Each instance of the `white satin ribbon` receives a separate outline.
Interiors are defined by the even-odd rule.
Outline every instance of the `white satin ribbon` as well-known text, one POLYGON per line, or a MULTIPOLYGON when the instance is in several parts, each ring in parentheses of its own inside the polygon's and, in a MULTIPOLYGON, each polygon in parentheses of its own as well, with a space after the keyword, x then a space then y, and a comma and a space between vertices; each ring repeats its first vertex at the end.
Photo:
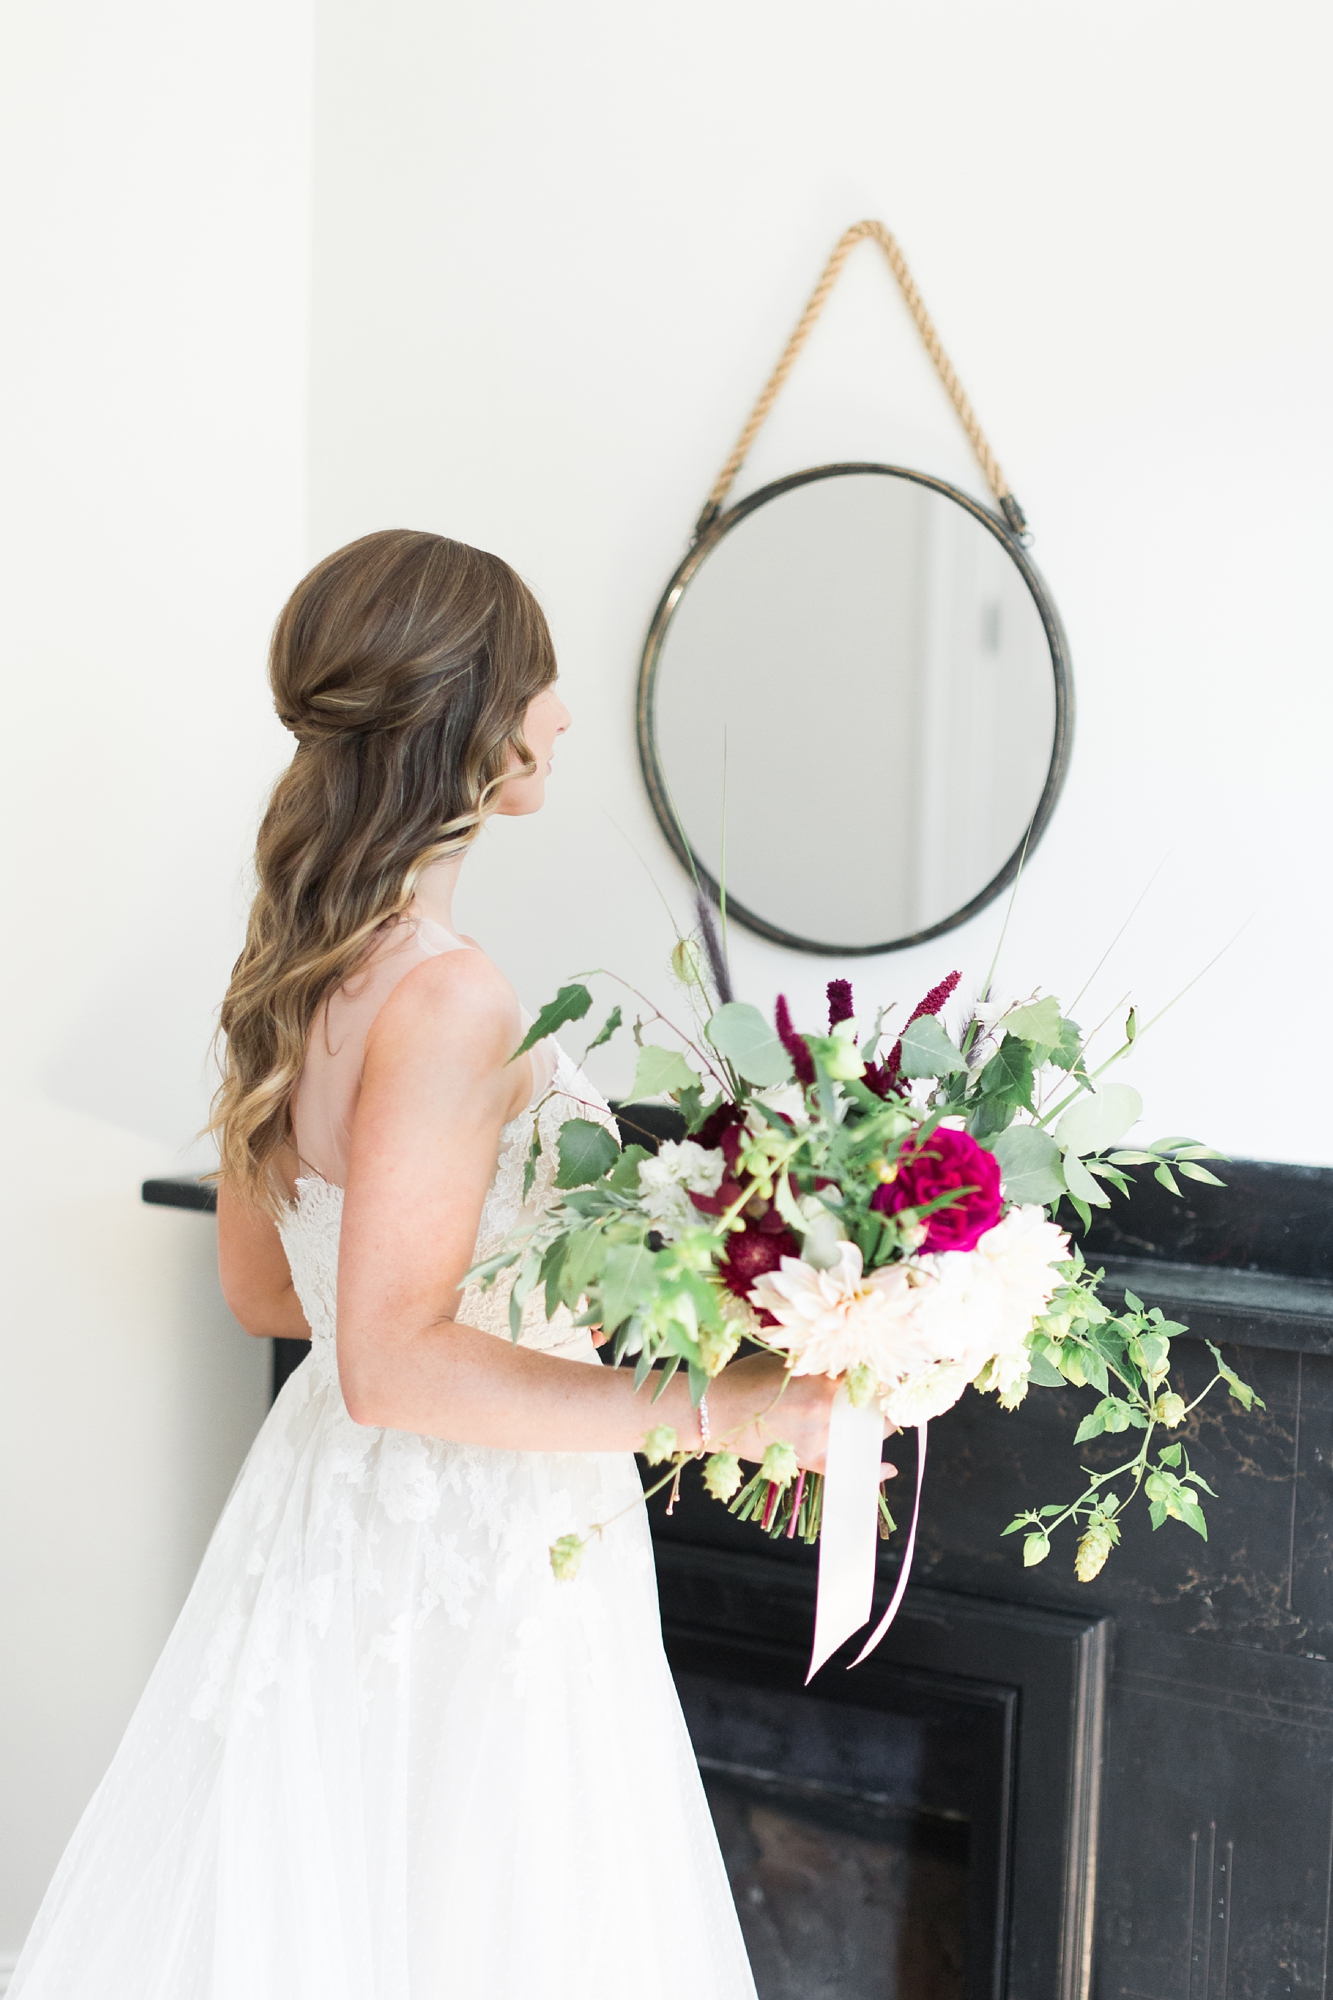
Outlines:
POLYGON ((918 1437, 917 1456, 917 1477, 912 1519, 896 1586, 884 1616, 852 1665, 860 1664, 874 1651, 894 1621, 902 1602, 909 1579, 918 1528, 927 1444, 927 1424, 923 1421, 917 1428, 918 1437))
MULTIPOLYGON (((872 1610, 877 1558, 883 1417, 877 1405, 855 1409, 840 1386, 831 1414, 821 1521, 815 1631, 807 1684, 845 1640, 867 1623, 872 1610)), ((926 1424, 918 1427, 917 1484, 912 1520, 897 1584, 888 1609, 853 1665, 861 1663, 877 1646, 897 1615, 906 1587, 917 1535, 926 1447, 926 1424)))
POLYGON ((868 1620, 872 1607, 878 1539, 878 1497, 883 1437, 883 1416, 876 1404, 857 1409, 850 1403, 845 1386, 840 1384, 831 1410, 821 1519, 815 1632, 807 1683, 841 1645, 868 1620))

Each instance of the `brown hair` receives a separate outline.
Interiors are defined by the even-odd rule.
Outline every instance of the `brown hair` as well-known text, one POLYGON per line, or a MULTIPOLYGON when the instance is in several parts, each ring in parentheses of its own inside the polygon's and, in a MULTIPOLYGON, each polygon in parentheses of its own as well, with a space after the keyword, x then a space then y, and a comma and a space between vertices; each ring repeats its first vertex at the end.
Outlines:
POLYGON ((542 610, 514 570, 492 554, 429 533, 389 529, 368 535, 327 557, 298 586, 277 621, 270 654, 270 679, 278 715, 297 738, 297 752, 274 788, 256 843, 257 886, 245 942, 222 1007, 223 1075, 209 1128, 219 1136, 221 1176, 238 1192, 271 1208, 281 1199, 270 1168, 290 1136, 292 1102, 318 1007, 364 960, 380 926, 405 908, 426 865, 467 848, 494 807, 504 778, 536 768, 521 731, 527 705, 557 674, 554 650, 542 610))

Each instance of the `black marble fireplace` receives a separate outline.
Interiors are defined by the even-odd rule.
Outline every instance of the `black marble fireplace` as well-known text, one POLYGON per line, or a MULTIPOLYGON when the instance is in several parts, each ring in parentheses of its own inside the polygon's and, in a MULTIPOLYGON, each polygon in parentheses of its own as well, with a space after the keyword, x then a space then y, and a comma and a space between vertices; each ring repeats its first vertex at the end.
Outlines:
MULTIPOLYGON (((1264 1412, 1205 1405, 1188 1427, 1190 1453, 1218 1490, 1206 1544, 1173 1523, 1154 1536, 1142 1518, 1094 1585, 1078 1586, 1066 1552, 1029 1571, 1000 1531, 1017 1508, 1065 1494, 1097 1448, 1070 1445, 1085 1397, 1043 1390, 1012 1416, 972 1393, 933 1427, 916 1569, 900 1617, 871 1661, 849 1673, 837 1658, 804 1690, 814 1581, 813 1552, 738 1524, 694 1487, 669 1516, 654 1502, 664 1632, 765 2000, 1316 2000, 1328 2000, 1333 1879, 1333 1171, 1239 1162, 1224 1168, 1229 1187, 1176 1201, 1150 1185, 1135 1196, 1132 1236, 1119 1227, 1123 1204, 1097 1219, 1088 1249, 1113 1281, 1188 1321, 1194 1338, 1177 1343, 1182 1386, 1203 1386, 1210 1337, 1266 1400, 1264 1412)), ((145 1199, 211 1208, 211 1191, 181 1181, 148 1183, 145 1199)), ((277 1343, 276 1381, 302 1358, 301 1343, 277 1343)), ((897 1542, 882 1554, 881 1598, 897 1576, 897 1542)), ((635 1139, 663 1114, 634 1106, 635 1139)))
POLYGON ((1099 1616, 1008 1606, 915 1586, 877 1654, 852 1674, 835 1658, 806 1690, 814 1579, 808 1565, 778 1565, 747 1548, 734 1552, 687 1541, 703 1500, 656 1517, 664 1637, 720 1834, 762 2000, 995 2000, 1008 1993, 1078 1994, 1090 1955, 1109 1621, 1099 1616))

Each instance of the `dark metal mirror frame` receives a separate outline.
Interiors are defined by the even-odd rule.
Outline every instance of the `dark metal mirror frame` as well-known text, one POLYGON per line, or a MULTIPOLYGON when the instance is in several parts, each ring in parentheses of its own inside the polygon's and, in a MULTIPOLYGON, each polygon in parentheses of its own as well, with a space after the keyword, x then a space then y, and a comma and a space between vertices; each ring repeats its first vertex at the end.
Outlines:
POLYGON ((788 948, 820 956, 865 957, 915 946, 960 926, 993 901, 1014 878, 1046 828, 1063 785, 1072 748, 1074 696, 1067 641, 1059 614, 1034 563, 1003 518, 948 482, 914 470, 870 462, 844 462, 808 469, 768 484, 718 516, 696 540, 671 579, 653 617, 644 647, 637 695, 637 738, 641 767, 653 809, 667 841, 683 866, 695 873, 716 902, 721 892, 717 879, 690 850, 676 819, 657 751, 655 724, 656 681, 664 639, 679 601, 696 572, 733 526, 779 495, 811 482, 853 474, 874 474, 905 480, 942 494, 977 520, 998 540, 1023 577, 1042 620, 1050 650, 1055 686, 1055 726, 1051 760, 1043 790, 1025 837, 994 877, 963 908, 926 929, 882 944, 844 945, 818 943, 796 936, 758 915, 727 892, 727 914, 758 934, 788 948))

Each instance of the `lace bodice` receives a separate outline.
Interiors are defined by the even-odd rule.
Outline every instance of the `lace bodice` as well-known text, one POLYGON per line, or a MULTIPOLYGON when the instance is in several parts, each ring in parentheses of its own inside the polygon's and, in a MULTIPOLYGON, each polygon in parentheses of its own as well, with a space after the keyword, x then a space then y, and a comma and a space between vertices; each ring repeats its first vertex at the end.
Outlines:
MULTIPOLYGON (((503 1127, 497 1164, 483 1208, 476 1247, 477 1260, 491 1255, 526 1218, 535 1219, 559 1198, 554 1188, 559 1128, 567 1119, 582 1115, 616 1130, 609 1106, 563 1050, 551 1042, 554 1065, 553 1085, 543 1099, 503 1127), (524 1202, 523 1185, 536 1123, 540 1124, 541 1146, 528 1199, 524 1202)), ((312 1330, 311 1368, 322 1382, 333 1383, 337 1377, 336 1340, 337 1269, 343 1198, 343 1188, 314 1174, 298 1180, 297 1197, 279 1226, 295 1285, 312 1330)), ((541 1287, 525 1301, 520 1339, 522 1345, 567 1358, 596 1359, 589 1331, 573 1326, 573 1315, 562 1306, 548 1322, 541 1287)), ((515 1273, 509 1272, 487 1291, 469 1286, 460 1303, 458 1318, 467 1324, 509 1339, 509 1296, 515 1273)))

